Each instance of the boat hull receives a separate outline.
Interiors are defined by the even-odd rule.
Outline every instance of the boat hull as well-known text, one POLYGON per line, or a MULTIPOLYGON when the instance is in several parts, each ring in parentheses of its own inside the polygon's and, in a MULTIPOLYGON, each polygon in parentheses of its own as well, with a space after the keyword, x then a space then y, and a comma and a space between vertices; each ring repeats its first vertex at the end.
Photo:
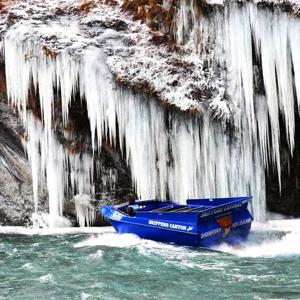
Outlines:
POLYGON ((194 199, 187 200, 185 205, 169 202, 161 202, 153 200, 145 201, 135 201, 133 205, 129 203, 114 207, 104 205, 99 209, 102 215, 108 220, 118 233, 131 233, 145 239, 149 239, 161 242, 197 247, 210 247, 224 242, 232 244, 236 244, 246 240, 251 228, 251 223, 253 219, 248 209, 248 204, 252 197, 236 197, 234 198, 194 199))
MULTIPOLYGON (((198 247, 211 247, 223 243, 238 244, 246 240, 250 231, 251 227, 251 221, 245 224, 236 228, 231 229, 229 233, 225 234, 225 230, 220 229, 211 229, 219 232, 206 237, 201 236, 201 234, 188 233, 175 231, 159 228, 155 228, 148 226, 143 226, 139 224, 129 223, 122 222, 110 219, 111 225, 115 228, 117 232, 121 234, 128 233, 135 234, 141 238, 146 239, 167 243, 172 243, 185 246, 198 247)), ((207 230, 204 234, 208 232, 207 230)))

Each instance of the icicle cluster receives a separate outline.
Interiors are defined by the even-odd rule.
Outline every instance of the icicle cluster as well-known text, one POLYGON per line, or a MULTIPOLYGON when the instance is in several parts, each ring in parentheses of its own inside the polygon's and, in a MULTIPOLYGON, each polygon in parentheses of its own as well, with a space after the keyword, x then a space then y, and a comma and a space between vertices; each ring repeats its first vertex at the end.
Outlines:
MULTIPOLYGON (((32 166, 35 190, 37 193, 37 184, 40 172, 44 170, 47 176, 50 205, 56 213, 61 214, 63 192, 66 181, 64 177, 67 172, 66 153, 54 140, 50 125, 52 119, 53 103, 48 96, 53 94, 53 88, 59 86, 61 91, 63 116, 67 119, 69 106, 76 88, 80 89, 81 97, 86 100, 90 125, 94 150, 100 148, 103 135, 115 145, 118 139, 122 149, 126 149, 126 158, 132 174, 137 194, 142 198, 159 198, 164 199, 168 196, 177 201, 185 201, 187 197, 212 196, 221 196, 254 193, 258 195, 264 187, 263 176, 259 155, 253 156, 252 149, 245 147, 242 154, 240 146, 229 140, 221 125, 211 122, 207 116, 202 119, 186 119, 175 113, 168 116, 166 111, 155 102, 116 88, 105 65, 104 57, 100 48, 87 48, 81 60, 75 60, 66 52, 61 54, 57 59, 49 58, 37 48, 31 59, 26 59, 22 53, 33 49, 30 44, 20 44, 9 35, 5 40, 6 57, 6 66, 10 99, 16 106, 26 110, 27 93, 31 77, 39 88, 42 114, 47 120, 44 131, 28 126, 29 136, 29 146, 27 147, 32 166), (42 155, 37 154, 40 146, 42 150, 42 155), (48 90, 47 97, 42 95, 48 90), (117 134, 117 122, 119 130, 117 134)), ((34 120, 26 115, 26 123, 31 124, 34 120)), ((265 211, 257 208, 256 216, 265 211)), ((88 165, 87 171, 93 166, 88 165)))
MULTIPOLYGON (((300 19, 276 10, 261 9, 253 3, 248 3, 241 6, 235 3, 228 4, 222 9, 212 8, 213 12, 207 17, 196 17, 195 7, 193 2, 182 0, 177 17, 177 38, 179 42, 192 49, 211 64, 226 65, 228 86, 226 92, 230 97, 230 101, 220 101, 216 104, 214 100, 209 106, 214 110, 222 110, 225 103, 230 109, 238 132, 243 135, 241 146, 254 149, 253 154, 258 151, 264 168, 270 171, 274 168, 278 174, 279 186, 281 183, 280 148, 280 118, 282 118, 285 129, 285 134, 291 155, 293 155, 295 140, 295 112, 299 112, 300 92, 300 19), (258 77, 262 79, 261 83, 257 82, 258 77)), ((245 148, 241 153, 247 153, 245 148)))
POLYGON ((79 195, 74 196, 75 207, 77 216, 78 224, 79 222, 80 227, 91 226, 95 222, 96 216, 96 209, 94 205, 92 203, 93 199, 92 199, 91 195, 81 194, 77 194, 79 195))
POLYGON ((72 154, 57 141, 52 131, 47 136, 47 132, 43 127, 40 121, 35 118, 31 112, 27 112, 25 125, 28 134, 28 138, 25 142, 25 147, 31 167, 35 207, 35 213, 38 214, 39 186, 46 186, 48 192, 49 206, 49 216, 47 219, 50 227, 55 227, 57 224, 58 217, 63 215, 63 207, 64 199, 70 191, 73 195, 76 191, 79 193, 94 193, 93 177, 94 167, 93 158, 89 155, 84 153, 80 154, 72 154))
POLYGON ((226 23, 226 32, 227 40, 226 51, 228 64, 231 68, 230 75, 235 80, 231 80, 232 98, 236 100, 236 105, 242 113, 240 119, 242 130, 248 126, 252 136, 253 143, 257 142, 266 168, 269 160, 277 170, 280 185, 280 175, 281 171, 280 160, 280 114, 285 126, 285 134, 292 156, 294 151, 295 137, 295 111, 299 109, 300 99, 300 62, 300 21, 285 14, 274 13, 267 10, 260 10, 255 6, 250 4, 241 8, 234 5, 228 9, 226 23), (256 96, 254 82, 255 66, 261 69, 264 96, 256 96), (255 43, 252 48, 252 39, 255 43), (298 108, 294 105, 298 102, 298 108), (247 121, 243 120, 245 116, 247 121))

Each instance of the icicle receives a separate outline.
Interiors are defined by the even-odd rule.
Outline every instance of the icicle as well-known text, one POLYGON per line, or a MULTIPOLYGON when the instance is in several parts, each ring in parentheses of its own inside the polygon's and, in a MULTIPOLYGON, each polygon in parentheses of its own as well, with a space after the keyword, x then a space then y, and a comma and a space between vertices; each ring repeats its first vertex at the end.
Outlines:
POLYGON ((39 183, 42 188, 44 182, 47 187, 49 202, 49 226, 52 227, 57 223, 58 217, 63 215, 63 205, 65 197, 70 187, 71 195, 77 191, 80 193, 94 193, 93 184, 93 158, 87 154, 71 154, 54 138, 54 134, 50 134, 50 140, 46 133, 46 129, 43 129, 42 125, 39 121, 35 119, 32 113, 28 113, 26 127, 28 135, 28 139, 25 144, 31 166, 35 207, 35 211, 37 214, 38 206, 38 193, 39 183), (69 181, 68 174, 70 174, 70 179, 71 187, 67 186, 69 181))
POLYGON ((27 132, 28 132, 30 136, 28 138, 27 142, 25 142, 26 148, 25 148, 27 153, 31 168, 32 178, 33 191, 35 207, 35 213, 39 212, 38 211, 38 199, 39 189, 40 175, 41 171, 39 147, 40 145, 40 138, 42 134, 40 126, 36 126, 36 122, 32 119, 33 117, 30 113, 29 119, 27 122, 27 132))
POLYGON ((94 205, 92 203, 93 200, 90 195, 83 194, 79 194, 75 196, 74 195, 73 201, 74 199, 78 223, 79 223, 80 227, 84 227, 85 225, 90 226, 95 222, 96 216, 96 209, 94 205))
POLYGON ((294 74, 294 79, 297 97, 298 107, 298 111, 300 115, 300 49, 299 51, 300 45, 300 23, 299 19, 293 18, 292 18, 290 22, 289 35, 290 46, 292 57, 293 66, 294 74))
POLYGON ((270 147, 269 129, 268 114, 268 110, 267 103, 265 97, 266 96, 259 95, 261 96, 257 96, 255 102, 256 114, 258 131, 259 147, 260 148, 263 165, 267 167, 268 169, 268 162, 269 160, 268 153, 270 153, 269 147, 270 147))

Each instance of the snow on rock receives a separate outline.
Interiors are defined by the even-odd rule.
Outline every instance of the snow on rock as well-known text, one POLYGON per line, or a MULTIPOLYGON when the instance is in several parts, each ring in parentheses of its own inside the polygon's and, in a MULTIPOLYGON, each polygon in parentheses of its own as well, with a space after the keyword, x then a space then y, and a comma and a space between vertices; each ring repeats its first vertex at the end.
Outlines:
MULTIPOLYGON (((216 97, 220 97, 219 88, 224 86, 224 80, 217 78, 212 67, 207 66, 203 59, 188 49, 172 49, 167 45, 156 46, 153 42, 153 35, 145 24, 133 21, 130 17, 122 12, 120 6, 110 6, 101 3, 90 9, 89 14, 74 14, 80 5, 81 1, 61 1, 59 6, 52 1, 35 1, 21 2, 10 8, 6 23, 1 26, 3 32, 11 30, 19 32, 20 40, 38 42, 43 52, 50 56, 57 56, 62 50, 66 50, 74 57, 81 55, 83 49, 89 46, 104 46, 108 57, 107 62, 116 79, 120 83, 131 86, 136 89, 145 91, 157 97, 164 102, 185 111, 193 111, 202 113, 207 107, 207 101, 216 97), (57 9, 64 12, 64 15, 56 15, 57 9)), ((30 48, 26 54, 31 59, 30 48)))
POLYGON ((300 14, 300 1, 298 0, 254 0, 253 2, 256 4, 269 5, 283 10, 294 14, 299 16, 300 14))
MULTIPOLYGON (((296 15, 300 15, 300 1, 298 0, 240 0, 235 2, 243 3, 252 2, 252 3, 264 6, 277 8, 283 11, 287 11, 288 12, 296 15)), ((223 6, 231 2, 229 1, 231 0, 203 0, 204 2, 205 3, 212 6, 217 5, 223 6)))

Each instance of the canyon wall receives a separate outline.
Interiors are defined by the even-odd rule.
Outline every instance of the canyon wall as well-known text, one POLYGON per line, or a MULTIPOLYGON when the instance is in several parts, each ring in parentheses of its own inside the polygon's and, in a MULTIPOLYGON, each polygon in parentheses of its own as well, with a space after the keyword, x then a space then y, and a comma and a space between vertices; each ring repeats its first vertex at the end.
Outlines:
POLYGON ((253 211, 256 220, 265 221, 266 205, 273 211, 298 216, 299 174, 299 117, 298 113, 300 97, 300 25, 295 4, 221 2, 214 5, 207 2, 181 0, 177 1, 125 1, 120 4, 112 1, 63 1, 58 5, 50 1, 19 2, 3 11, 1 18, 2 44, 7 96, 10 107, 18 112, 24 129, 23 140, 31 170, 35 213, 40 211, 41 190, 46 191, 53 227, 57 216, 61 216, 74 194, 85 193, 97 195, 104 201, 121 202, 135 195, 140 198, 170 198, 181 203, 189 198, 254 194, 253 211))

